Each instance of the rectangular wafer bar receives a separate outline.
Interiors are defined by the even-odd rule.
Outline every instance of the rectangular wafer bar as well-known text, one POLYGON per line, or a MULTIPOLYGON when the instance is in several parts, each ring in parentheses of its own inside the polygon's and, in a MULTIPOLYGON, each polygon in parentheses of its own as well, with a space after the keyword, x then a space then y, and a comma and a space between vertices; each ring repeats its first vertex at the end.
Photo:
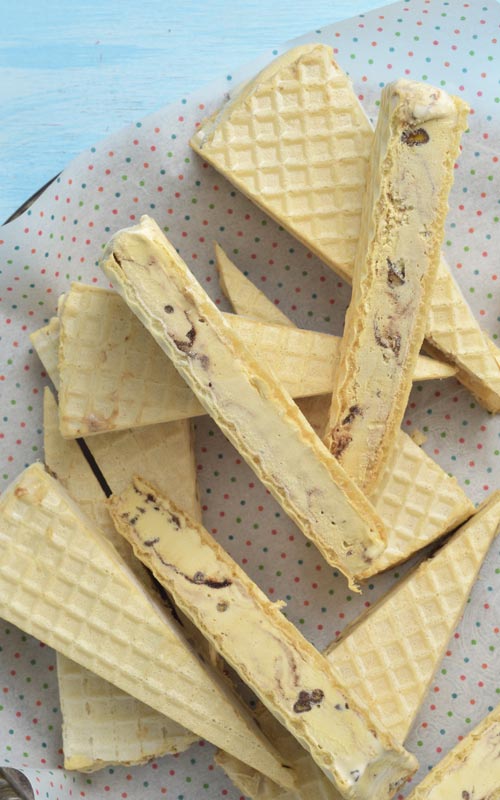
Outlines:
MULTIPOLYGON (((59 394, 61 431, 65 437, 84 436, 205 414, 203 407, 172 365, 165 360, 161 350, 117 293, 75 283, 68 293, 60 318, 59 366, 61 375, 59 394)), ((292 396, 332 391, 339 339, 326 334, 265 324, 225 314, 226 321, 264 361, 274 366, 277 377, 292 396)), ((421 357, 417 365, 416 380, 454 375, 454 368, 432 359, 421 357)), ((41 341, 44 345, 41 357, 47 360, 48 340, 41 329, 33 341, 36 348, 41 341)))
MULTIPOLYGON (((373 137, 371 125, 347 77, 333 59, 332 48, 315 43, 298 47, 281 56, 230 98, 223 108, 202 123, 190 142, 194 150, 281 225, 347 281, 351 281, 370 151, 373 137)), ((500 410, 500 380, 499 351, 482 330, 442 259, 437 276, 437 291, 432 297, 426 335, 430 343, 460 368, 459 377, 487 409, 496 413, 500 410)))
POLYGON ((345 692, 326 661, 282 614, 280 604, 271 603, 258 587, 217 543, 211 535, 148 482, 137 476, 125 492, 109 499, 110 512, 117 530, 130 542, 136 554, 151 570, 179 606, 272 712, 311 754, 313 758, 344 797, 359 800, 390 797, 415 769, 416 760, 393 740, 385 728, 379 726, 371 713, 345 692))
POLYGON ((196 394, 207 411, 302 532, 315 543, 329 563, 338 567, 355 587, 354 575, 369 565, 385 548, 385 530, 366 498, 326 449, 271 371, 260 364, 230 327, 154 221, 144 216, 139 225, 118 232, 107 246, 101 266, 132 310, 144 324, 196 394))
POLYGON ((211 742, 230 752, 286 787, 294 784, 291 771, 282 767, 280 759, 252 721, 243 706, 216 674, 200 661, 169 612, 151 598, 109 542, 102 536, 55 479, 48 475, 39 463, 26 469, 6 490, 0 500, 0 541, 2 548, 0 567, 0 616, 40 639, 76 662, 211 742))
POLYGON ((384 86, 372 150, 353 274, 353 291, 345 322, 329 419, 324 441, 341 464, 367 495, 371 494, 394 445, 407 404, 417 359, 423 342, 431 295, 438 267, 455 161, 459 151, 461 136, 466 127, 468 108, 464 102, 432 86, 414 81, 400 80, 384 86))

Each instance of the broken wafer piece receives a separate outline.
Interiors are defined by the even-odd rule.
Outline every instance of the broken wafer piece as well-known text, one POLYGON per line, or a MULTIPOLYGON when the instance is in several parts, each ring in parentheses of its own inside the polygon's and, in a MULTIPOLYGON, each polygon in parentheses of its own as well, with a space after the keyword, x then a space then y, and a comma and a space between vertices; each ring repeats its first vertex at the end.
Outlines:
POLYGON ((272 603, 204 528, 158 492, 152 484, 136 476, 126 491, 109 499, 109 507, 116 528, 131 544, 137 556, 150 568, 181 610, 186 614, 271 711, 303 745, 339 791, 347 798, 373 800, 390 797, 414 771, 416 760, 391 738, 387 730, 377 724, 372 714, 346 694, 326 661, 318 652, 281 613, 281 604, 272 603))
POLYGON ((239 757, 282 785, 293 786, 292 772, 284 767, 272 747, 258 730, 243 706, 214 671, 202 663, 186 640, 180 627, 167 609, 154 601, 131 572, 117 552, 73 501, 58 482, 48 474, 39 463, 26 469, 7 489, 0 498, 0 542, 2 549, 0 568, 0 616, 40 639, 71 659, 202 737, 239 757))
MULTIPOLYGON (((205 410, 173 366, 166 361, 161 350, 117 293, 81 284, 73 284, 60 315, 59 369, 61 374, 59 394, 61 432, 68 438, 137 427, 204 414, 205 410)), ((305 393, 319 393, 332 391, 339 339, 322 333, 265 324, 232 315, 223 315, 229 325, 263 361, 274 366, 276 376, 293 397, 305 393)), ((456 371, 453 367, 422 356, 418 362, 415 378, 419 380, 450 376, 456 371)), ((48 340, 40 329, 33 340, 35 347, 42 341, 41 358, 47 361, 48 340)), ((51 347, 57 345, 54 334, 51 339, 51 347)))
POLYGON ((331 452, 369 497, 394 446, 407 404, 417 359, 423 342, 431 294, 438 267, 455 161, 459 151, 461 136, 466 127, 468 107, 464 102, 432 86, 414 81, 400 80, 384 86, 373 145, 353 275, 353 291, 345 322, 329 419, 324 440, 331 452))
POLYGON ((338 567, 355 588, 354 575, 364 569, 385 549, 385 530, 370 504, 318 438, 291 398, 282 388, 270 369, 261 365, 231 328, 154 221, 144 215, 139 225, 118 232, 107 246, 101 265, 131 309, 143 323, 195 393, 207 411, 304 535, 313 541, 330 564, 338 567))
POLYGON ((500 706, 497 706, 437 764, 407 798, 407 800, 461 800, 500 800, 500 706))
MULTIPOLYGON (((113 764, 138 764, 159 756, 184 750, 198 738, 195 734, 57 652, 57 670, 63 725, 64 768, 91 771, 113 764)), ((179 422, 138 430, 129 436, 121 434, 104 435, 99 439, 106 451, 107 474, 114 484, 128 467, 131 476, 139 461, 145 472, 171 490, 174 497, 196 517, 200 514, 196 494, 196 481, 189 423, 179 422), (173 478, 172 458, 167 457, 176 453, 176 479, 173 478), (165 458, 158 460, 158 449, 163 447, 165 458)), ((150 577, 133 555, 129 546, 116 532, 105 503, 105 494, 76 441, 63 439, 59 433, 57 402, 47 387, 44 394, 44 438, 45 462, 52 475, 56 475, 69 494, 119 551, 137 576, 149 587, 150 577)))
MULTIPOLYGON (((317 43, 299 46, 280 56, 228 100, 211 118, 204 120, 190 143, 196 152, 343 278, 351 281, 373 134, 372 127, 347 77, 336 63, 330 47, 317 43)), ((438 293, 432 296, 426 335, 431 343, 460 368, 458 376, 488 410, 497 413, 500 409, 500 351, 483 332, 442 259, 437 274, 438 293)))
MULTIPOLYGON (((486 500, 468 523, 460 528, 433 556, 403 578, 392 590, 345 628, 340 639, 323 651, 337 678, 361 705, 368 704, 374 715, 402 744, 407 737, 447 645, 459 621, 482 564, 500 528, 500 490, 486 500)), ((258 717, 261 727, 296 770, 298 789, 284 790, 227 754, 219 753, 217 760, 239 787, 254 800, 303 800, 326 797, 324 776, 316 771, 307 755, 294 745, 279 726, 262 710, 258 717)))
MULTIPOLYGON (((370 499, 386 526, 388 532, 386 550, 364 572, 362 577, 367 578, 407 559, 418 550, 459 525, 474 512, 474 506, 459 486, 455 478, 451 477, 406 434, 399 430, 396 439, 396 445, 390 455, 378 485, 370 499)), ((319 436, 324 432, 328 416, 331 398, 325 395, 309 397, 298 400, 298 405, 319 436)), ((230 302, 237 308, 241 283, 248 280, 234 267, 232 280, 227 286, 230 302)), ((268 314, 274 313, 274 306, 255 286, 253 290, 261 295, 257 299, 260 318, 265 322, 268 314)))

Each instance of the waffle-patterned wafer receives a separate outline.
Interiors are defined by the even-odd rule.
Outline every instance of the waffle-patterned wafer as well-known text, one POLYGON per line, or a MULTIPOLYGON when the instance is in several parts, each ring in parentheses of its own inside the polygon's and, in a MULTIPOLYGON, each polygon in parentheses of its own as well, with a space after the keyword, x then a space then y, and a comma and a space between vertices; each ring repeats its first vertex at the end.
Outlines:
POLYGON ((271 370, 261 365, 230 327, 154 221, 145 216, 137 226, 118 232, 108 245, 101 266, 130 307, 152 334, 225 434, 303 533, 314 542, 329 563, 338 567, 355 588, 354 575, 366 568, 385 548, 385 530, 370 504, 318 438, 288 394, 284 391, 271 370))
MULTIPOLYGON (((193 149, 260 207, 347 281, 351 281, 373 132, 348 78, 333 60, 331 47, 311 43, 294 49, 278 58, 230 100, 224 108, 203 122, 191 141, 193 149)), ((441 299, 432 300, 426 336, 445 356, 452 348, 452 362, 461 368, 459 376, 488 410, 496 412, 500 409, 500 372, 497 347, 482 332, 455 282, 446 275, 446 264, 442 261, 438 270, 438 284, 443 283, 441 299)))
POLYGON ((205 120, 191 140, 191 146, 261 208, 348 280, 352 269, 359 229, 359 219, 366 179, 366 171, 373 135, 370 123, 353 92, 350 80, 333 60, 331 48, 320 44, 299 46, 278 57, 211 118, 205 120))
POLYGON ((416 759, 399 746, 368 710, 371 706, 358 704, 351 694, 346 694, 326 661, 318 652, 282 614, 280 604, 272 603, 204 528, 182 511, 148 482, 137 476, 124 492, 109 499, 110 512, 117 530, 129 541, 138 557, 148 566, 177 604, 273 713, 311 754, 315 761, 344 796, 353 800, 375 800, 390 797, 414 771, 416 759))
POLYGON ((346 470, 368 496, 373 492, 395 442, 407 404, 417 359, 423 342, 431 295, 438 267, 455 161, 459 151, 461 136, 467 125, 468 106, 461 100, 427 84, 405 80, 399 80, 384 87, 371 155, 353 274, 353 291, 345 322, 329 419, 324 442, 346 470))
POLYGON ((152 338, 116 293, 74 285, 69 292, 60 316, 59 375, 60 432, 66 437, 88 436, 100 432, 132 428, 177 418, 194 416, 204 412, 186 383, 179 379, 176 372, 152 338), (184 413, 169 418, 163 409, 184 409, 184 413))
MULTIPOLYGON (((365 570, 362 577, 367 578, 409 558, 413 553, 459 525, 474 512, 474 507, 459 486, 455 478, 449 476, 406 434, 400 430, 397 435, 396 445, 383 472, 381 479, 372 496, 371 501, 385 524, 388 532, 387 546, 383 554, 365 570)), ((322 435, 326 425, 331 399, 329 395, 304 398, 298 401, 299 406, 318 435, 322 435)), ((268 309, 274 310, 273 304, 263 294, 259 299, 260 316, 265 322, 268 309)), ((239 284, 236 280, 228 285, 229 299, 236 307, 239 284)))
POLYGON ((47 325, 30 334, 30 340, 55 388, 59 389, 58 351, 59 347, 59 317, 53 317, 47 325))
POLYGON ((64 765, 66 769, 90 772, 115 764, 141 764, 153 758, 185 751, 198 737, 179 724, 120 690, 112 684, 58 653, 57 666, 61 708, 63 719, 63 739, 64 765))
POLYGON ((253 767, 286 786, 294 785, 291 771, 283 768, 274 750, 257 729, 242 705, 217 675, 202 663, 186 641, 180 628, 166 608, 155 603, 117 553, 55 479, 48 475, 40 464, 34 464, 23 472, 0 498, 0 540, 2 551, 0 566, 0 616, 42 640, 71 659, 206 739, 249 763, 253 767))
POLYGON ((456 532, 438 552, 406 577, 344 632, 340 640, 329 648, 327 655, 338 676, 355 696, 368 703, 376 697, 376 714, 400 742, 404 741, 445 649, 459 620, 485 557, 500 528, 500 490, 485 501, 475 515, 456 532))
POLYGON ((441 760, 407 798, 407 800, 451 800, 456 797, 460 800, 500 800, 500 705, 491 712, 441 760))
MULTIPOLYGON (((369 702, 374 715, 400 742, 404 742, 410 730, 416 713, 428 691, 429 684, 459 619, 485 556, 500 527, 500 492, 495 492, 483 505, 472 519, 458 531, 436 554, 411 573, 388 594, 344 631, 341 639, 327 648, 325 654, 339 680, 345 683, 354 697, 364 703, 369 702)), ((217 760, 240 789, 254 800, 308 800, 312 798, 337 800, 338 796, 330 793, 323 774, 317 770, 306 753, 300 751, 283 729, 264 711, 257 716, 261 727, 296 770, 298 790, 284 790, 225 753, 218 754, 217 760)), ((438 796, 447 800, 452 794, 438 796)))
MULTIPOLYGON (((63 721, 63 747, 65 768, 91 771, 116 763, 137 764, 165 754, 183 751, 197 738, 193 733, 57 652, 57 666, 60 698, 63 721)), ((47 387, 44 394, 44 435, 45 463, 87 515, 118 550, 138 577, 148 586, 150 580, 147 572, 133 555, 127 543, 117 534, 108 512, 103 491, 77 443, 62 438, 59 432, 57 403, 47 387)), ((161 463, 150 457, 158 454, 157 447, 174 445, 179 449, 177 459, 177 480, 170 483, 173 493, 195 515, 199 513, 199 505, 196 501, 187 506, 190 497, 197 498, 191 464, 193 459, 183 455, 183 449, 189 451, 190 441, 189 430, 182 436, 181 428, 186 422, 148 427, 148 438, 144 439, 142 430, 138 430, 128 446, 122 441, 116 446, 114 439, 124 435, 104 436, 99 438, 111 451, 111 463, 107 462, 112 479, 116 473, 115 457, 120 455, 124 462, 118 468, 119 474, 129 463, 131 476, 137 466, 137 450, 145 455, 141 463, 147 473, 154 476, 165 485, 165 469, 160 468, 161 463), (147 445, 153 435, 156 446, 151 450, 147 445), (184 489, 187 484, 192 484, 191 491, 184 489), (170 428, 174 428, 174 436, 169 435, 170 428)))
POLYGON ((247 278, 241 272, 229 258, 219 244, 215 242, 215 253, 220 285, 224 294, 230 301, 237 314, 269 323, 279 324, 292 327, 293 324, 284 313, 268 300, 262 292, 247 278))
MULTIPOLYGON (((158 346, 137 320, 117 293, 75 283, 68 295, 60 320, 62 332, 59 355, 59 363, 62 377, 59 395, 61 431, 66 438, 131 428, 204 414, 204 409, 171 364, 162 365, 165 360, 158 346), (130 400, 137 388, 136 365, 140 360, 142 381, 137 394, 130 400)), ((332 391, 339 339, 326 334, 265 324, 232 315, 225 315, 226 320, 249 348, 257 352, 264 362, 274 365, 276 376, 292 396, 332 391)), ((455 368, 438 360, 422 357, 418 361, 415 379, 422 380, 447 377, 455 373, 455 368)), ((47 360, 47 342, 42 337, 43 328, 36 338, 45 342, 43 357, 47 360)))

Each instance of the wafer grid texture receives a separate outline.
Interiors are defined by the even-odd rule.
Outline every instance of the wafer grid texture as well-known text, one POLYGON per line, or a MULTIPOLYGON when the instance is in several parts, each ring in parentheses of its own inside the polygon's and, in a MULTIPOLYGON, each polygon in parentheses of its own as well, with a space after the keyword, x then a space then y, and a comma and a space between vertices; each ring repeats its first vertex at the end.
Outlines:
POLYGON ((399 431, 396 442, 383 471, 380 482, 370 499, 389 531, 386 550, 364 573, 365 579, 407 559, 415 552, 458 525, 474 512, 474 507, 460 487, 455 478, 450 476, 437 464, 404 432, 399 431))
POLYGON ((404 742, 439 661, 458 621, 483 561, 500 524, 500 493, 496 493, 487 505, 460 530, 433 558, 422 565, 376 605, 344 632, 344 636, 327 651, 327 656, 338 677, 359 702, 373 705, 376 697, 376 715, 398 740, 404 742))
POLYGON ((58 317, 53 317, 46 326, 34 332, 30 335, 30 339, 48 375, 57 390, 59 388, 58 352, 59 346, 59 321, 58 317))
POLYGON ((165 420, 165 410, 171 406, 183 410, 185 418, 203 413, 201 407, 185 383, 179 379, 176 372, 144 327, 115 293, 97 289, 91 292, 85 287, 73 286, 64 305, 61 318, 59 367, 60 373, 60 428, 63 436, 72 437, 97 433, 102 430, 124 429, 142 426, 165 420), (96 342, 102 343, 96 354, 96 342), (72 340, 74 347, 67 346, 68 340, 72 340))
POLYGON ((91 770, 101 768, 107 764, 126 763, 141 763, 153 757, 183 751, 198 739, 196 735, 95 675, 69 659, 62 657, 58 661, 58 681, 64 690, 61 694, 61 707, 63 715, 63 729, 65 756, 65 765, 67 769, 91 770))
POLYGON ((230 171, 232 181, 264 206, 266 211, 279 220, 287 218, 287 226, 300 240, 316 243, 315 250, 336 263, 350 265, 354 257, 359 229, 359 211, 365 186, 365 172, 373 136, 370 124, 360 106, 353 104, 350 80, 332 61, 326 48, 318 47, 310 53, 306 52, 269 80, 259 83, 242 108, 233 111, 230 119, 225 119, 217 129, 206 153, 203 147, 202 131, 200 153, 224 171, 230 171), (360 169, 359 160, 365 162, 360 169))
POLYGON ((225 315, 235 333, 242 338, 245 346, 255 352, 265 365, 272 369, 285 390, 293 397, 318 394, 331 391, 334 384, 334 374, 337 361, 339 340, 326 334, 275 324, 262 323, 233 315, 225 315))

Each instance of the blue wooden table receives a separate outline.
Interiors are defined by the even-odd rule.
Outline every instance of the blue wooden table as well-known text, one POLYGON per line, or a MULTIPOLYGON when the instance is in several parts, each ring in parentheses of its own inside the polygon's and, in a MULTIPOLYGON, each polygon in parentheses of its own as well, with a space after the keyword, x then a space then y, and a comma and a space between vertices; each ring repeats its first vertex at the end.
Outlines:
POLYGON ((243 0, 237 3, 226 0, 145 0, 141 3, 123 0, 85 0, 79 4, 70 0, 26 0, 22 3, 1 0, 2 24, 0 55, 0 106, 3 112, 0 133, 0 223, 80 152, 109 133, 189 92, 260 54, 264 50, 313 29, 382 5, 383 0, 243 0))

